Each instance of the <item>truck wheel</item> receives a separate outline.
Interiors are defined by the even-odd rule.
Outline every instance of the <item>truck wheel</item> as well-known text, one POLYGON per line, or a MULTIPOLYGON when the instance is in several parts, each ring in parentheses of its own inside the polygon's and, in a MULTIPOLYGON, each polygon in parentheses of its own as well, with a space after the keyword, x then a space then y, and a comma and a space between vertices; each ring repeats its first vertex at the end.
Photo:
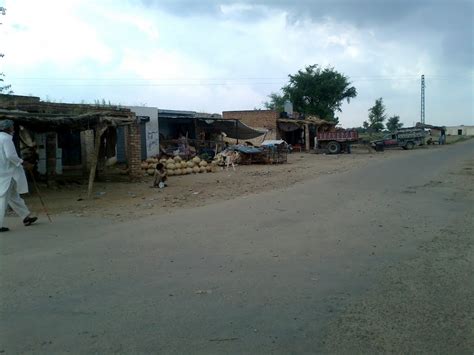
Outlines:
POLYGON ((405 146, 407 150, 410 150, 414 148, 414 143, 412 142, 407 142, 407 144, 405 146))
POLYGON ((341 149, 341 147, 339 143, 335 141, 330 141, 327 146, 327 151, 328 149, 329 154, 336 154, 340 153, 341 149))

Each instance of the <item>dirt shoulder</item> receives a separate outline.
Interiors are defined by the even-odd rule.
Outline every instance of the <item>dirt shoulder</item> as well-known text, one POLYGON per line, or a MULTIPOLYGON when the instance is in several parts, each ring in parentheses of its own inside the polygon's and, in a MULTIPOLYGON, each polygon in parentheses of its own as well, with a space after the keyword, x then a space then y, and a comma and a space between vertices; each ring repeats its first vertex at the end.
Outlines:
MULTIPOLYGON (((86 216, 98 216, 121 220, 126 220, 172 212, 177 209, 189 208, 277 189, 284 189, 297 183, 329 174, 333 174, 364 166, 375 160, 390 159, 414 153, 401 150, 392 150, 381 153, 369 152, 363 148, 354 150, 353 154, 335 155, 322 155, 302 153, 289 154, 288 163, 276 165, 241 165, 227 171, 221 169, 217 172, 193 175, 173 176, 169 178, 168 188, 160 189, 150 188, 153 178, 149 177, 137 182, 99 182, 95 184, 93 198, 89 200, 85 197, 87 186, 85 180, 80 184, 71 184, 49 188, 40 185, 43 197, 51 214, 71 214, 79 217, 86 216)), ((41 213, 42 209, 35 192, 25 198, 32 210, 41 213)))

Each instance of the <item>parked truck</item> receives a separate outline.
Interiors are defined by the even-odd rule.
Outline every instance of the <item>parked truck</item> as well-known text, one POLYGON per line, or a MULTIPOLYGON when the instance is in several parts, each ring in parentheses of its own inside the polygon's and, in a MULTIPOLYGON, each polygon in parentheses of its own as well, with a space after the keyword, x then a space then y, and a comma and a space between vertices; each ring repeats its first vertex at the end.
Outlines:
POLYGON ((417 146, 424 144, 424 139, 426 135, 425 131, 420 128, 413 127, 409 128, 404 128, 400 129, 395 132, 386 135, 381 139, 372 141, 371 145, 374 149, 378 151, 382 151, 387 148, 395 148, 400 147, 405 150, 410 150, 417 146))
POLYGON ((350 153, 351 151, 351 144, 356 143, 359 139, 357 131, 353 130, 338 130, 336 131, 318 132, 315 139, 315 149, 318 151, 324 151, 330 154, 338 154, 343 152, 350 153))

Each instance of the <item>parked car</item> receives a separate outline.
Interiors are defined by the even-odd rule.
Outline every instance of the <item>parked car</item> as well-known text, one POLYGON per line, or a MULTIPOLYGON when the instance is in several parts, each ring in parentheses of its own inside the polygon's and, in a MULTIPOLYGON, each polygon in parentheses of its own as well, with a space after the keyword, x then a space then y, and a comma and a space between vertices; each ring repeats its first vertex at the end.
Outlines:
POLYGON ((424 139, 426 135, 425 131, 423 129, 415 128, 404 128, 392 133, 386 135, 381 139, 372 141, 371 144, 374 149, 378 151, 383 150, 387 148, 396 148, 400 147, 405 150, 410 150, 417 146, 424 144, 424 139))

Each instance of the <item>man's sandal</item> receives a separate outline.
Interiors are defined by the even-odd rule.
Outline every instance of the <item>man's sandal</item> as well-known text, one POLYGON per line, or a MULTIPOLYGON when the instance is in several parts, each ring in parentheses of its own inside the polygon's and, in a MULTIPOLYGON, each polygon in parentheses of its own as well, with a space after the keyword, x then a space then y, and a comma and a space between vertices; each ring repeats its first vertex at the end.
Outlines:
POLYGON ((25 226, 29 226, 35 222, 36 222, 38 218, 36 217, 28 217, 30 216, 26 217, 23 221, 23 222, 25 226))
POLYGON ((8 232, 9 230, 9 228, 5 227, 1 227, 0 230, 0 232, 8 232))

